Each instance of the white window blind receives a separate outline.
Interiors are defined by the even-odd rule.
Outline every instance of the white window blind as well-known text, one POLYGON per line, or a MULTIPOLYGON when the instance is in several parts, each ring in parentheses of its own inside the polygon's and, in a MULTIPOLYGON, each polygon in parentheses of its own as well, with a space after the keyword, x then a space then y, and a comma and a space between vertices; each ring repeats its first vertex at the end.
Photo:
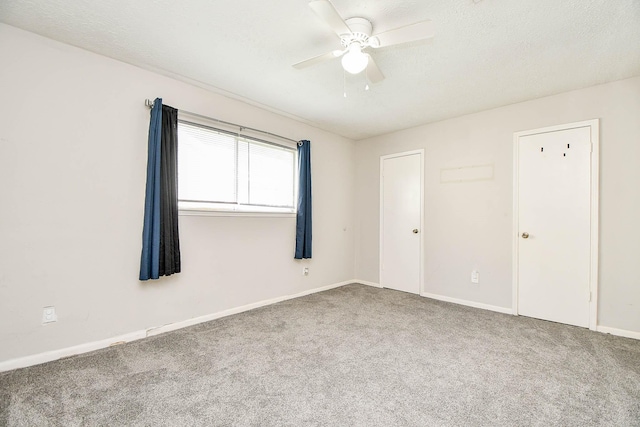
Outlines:
POLYGON ((179 204, 182 209, 193 209, 274 212, 294 212, 296 153, 295 149, 274 145, 201 125, 180 121, 178 127, 178 187, 179 204))

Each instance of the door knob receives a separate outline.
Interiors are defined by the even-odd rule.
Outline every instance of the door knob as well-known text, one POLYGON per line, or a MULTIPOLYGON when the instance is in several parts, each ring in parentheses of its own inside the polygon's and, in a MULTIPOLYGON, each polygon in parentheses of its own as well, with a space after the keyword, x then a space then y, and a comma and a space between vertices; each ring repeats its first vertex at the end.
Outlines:
POLYGON ((522 238, 527 239, 529 237, 529 233, 525 232, 522 233, 522 238))
POLYGON ((420 231, 417 229, 413 229, 412 233, 413 232, 415 234, 416 234, 420 231))

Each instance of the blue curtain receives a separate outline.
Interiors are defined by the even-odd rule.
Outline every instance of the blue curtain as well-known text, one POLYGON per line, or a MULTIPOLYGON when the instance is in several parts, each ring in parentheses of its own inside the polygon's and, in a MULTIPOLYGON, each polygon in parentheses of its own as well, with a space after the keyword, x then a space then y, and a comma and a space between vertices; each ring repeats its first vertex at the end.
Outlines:
POLYGON ((162 111, 162 98, 156 98, 152 107, 149 131, 148 146, 147 178, 146 185, 142 253, 139 280, 159 279, 160 221, 160 173, 161 161, 160 157, 161 151, 162 111))
POLYGON ((306 140, 301 140, 298 145, 299 192, 298 197, 296 231, 296 240, 295 259, 312 258, 312 207, 311 174, 310 141, 306 140))
POLYGON ((139 280, 157 279, 161 276, 180 272, 181 266, 178 231, 177 178, 177 110, 173 108, 162 104, 162 99, 156 98, 151 113, 148 146, 147 180, 146 185, 142 251, 139 280))

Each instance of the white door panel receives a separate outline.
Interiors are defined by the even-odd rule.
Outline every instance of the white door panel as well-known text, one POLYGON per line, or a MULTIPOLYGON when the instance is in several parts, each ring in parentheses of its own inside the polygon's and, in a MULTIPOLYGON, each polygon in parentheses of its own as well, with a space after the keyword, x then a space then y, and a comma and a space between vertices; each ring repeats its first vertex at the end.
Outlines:
POLYGON ((589 126, 523 136, 519 138, 518 175, 518 224, 519 228, 518 251, 518 313, 524 315, 584 327, 589 327, 589 298, 591 251, 590 231, 591 227, 590 207, 591 175, 591 143, 589 126))
POLYGON ((420 288, 421 240, 422 239, 421 220, 422 198, 421 168, 422 162, 420 152, 396 157, 383 158, 381 168, 382 177, 381 182, 381 276, 380 280, 383 287, 419 294, 420 288))

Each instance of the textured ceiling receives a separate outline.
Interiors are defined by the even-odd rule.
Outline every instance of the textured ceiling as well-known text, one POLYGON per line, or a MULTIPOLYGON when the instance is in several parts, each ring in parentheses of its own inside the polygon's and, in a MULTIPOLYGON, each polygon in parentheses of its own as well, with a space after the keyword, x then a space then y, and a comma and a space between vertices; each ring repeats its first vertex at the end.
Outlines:
POLYGON ((640 0, 409 0, 331 0, 344 18, 359 16, 370 19, 376 33, 425 19, 433 20, 437 33, 432 40, 375 50, 373 54, 386 79, 365 92, 363 75, 345 77, 339 59, 299 71, 290 66, 296 62, 333 50, 340 44, 336 35, 308 8, 306 0, 192 0, 185 2, 162 0, 1 0, 0 21, 60 41, 146 68, 198 82, 201 86, 258 104, 352 139, 360 139, 481 110, 615 80, 640 75, 640 0), (342 97, 345 85, 348 97, 342 97))

